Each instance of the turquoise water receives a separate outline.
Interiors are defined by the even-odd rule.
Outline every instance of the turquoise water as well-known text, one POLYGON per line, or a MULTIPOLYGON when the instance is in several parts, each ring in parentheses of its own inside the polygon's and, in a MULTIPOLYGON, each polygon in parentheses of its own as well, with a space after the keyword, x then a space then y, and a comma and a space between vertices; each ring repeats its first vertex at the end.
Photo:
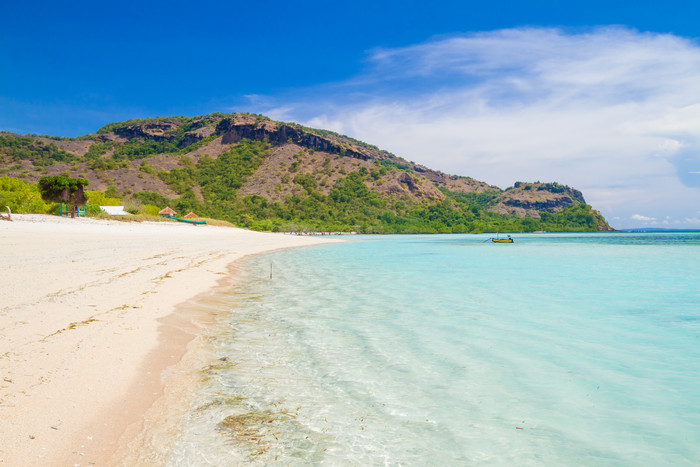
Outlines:
POLYGON ((194 401, 169 465, 307 464, 334 465, 698 465, 700 461, 700 233, 614 234, 518 234, 514 244, 492 244, 480 235, 358 237, 344 243, 277 252, 252 258, 246 264, 241 279, 225 298, 229 308, 212 343, 217 359, 204 371, 208 379, 194 401))

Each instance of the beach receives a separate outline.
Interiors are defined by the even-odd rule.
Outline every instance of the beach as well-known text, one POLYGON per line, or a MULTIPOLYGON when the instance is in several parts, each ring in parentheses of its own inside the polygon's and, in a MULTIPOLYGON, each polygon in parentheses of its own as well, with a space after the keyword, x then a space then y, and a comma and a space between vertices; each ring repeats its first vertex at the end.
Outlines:
MULTIPOLYGON (((157 425, 169 406, 165 399, 182 400, 196 375, 198 338, 217 308, 202 306, 218 287, 226 287, 232 280, 237 259, 275 249, 307 246, 333 240, 327 238, 252 232, 236 228, 188 225, 171 222, 128 222, 36 215, 13 215, 14 222, 0 222, 0 249, 3 267, 0 273, 0 464, 9 466, 82 465, 133 465, 129 458, 147 436, 149 425, 157 425)), ((168 417, 177 417, 177 410, 170 410, 168 417)))

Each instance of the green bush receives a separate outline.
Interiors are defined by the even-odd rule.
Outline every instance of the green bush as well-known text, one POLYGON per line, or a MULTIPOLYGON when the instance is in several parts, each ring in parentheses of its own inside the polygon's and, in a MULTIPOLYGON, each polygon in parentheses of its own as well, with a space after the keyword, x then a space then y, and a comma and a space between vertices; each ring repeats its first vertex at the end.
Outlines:
POLYGON ((142 203, 146 205, 161 206, 159 210, 171 203, 172 201, 159 194, 154 192, 145 192, 137 192, 133 194, 133 197, 139 199, 142 203))
POLYGON ((2 176, 0 179, 0 210, 5 212, 5 206, 9 206, 13 213, 38 213, 43 214, 48 212, 52 203, 47 203, 42 200, 39 190, 36 184, 30 184, 14 177, 2 176))
MULTIPOLYGON (((88 202, 85 206, 85 215, 88 217, 95 217, 102 214, 103 212, 100 207, 102 205, 94 204, 90 203, 92 202, 88 202)), ((108 205, 104 205, 102 206, 106 206, 108 205)))
POLYGON ((143 203, 137 198, 129 197, 131 198, 125 198, 123 201, 124 210, 131 214, 144 214, 143 203))
POLYGON ((93 205, 102 206, 118 206, 122 205, 122 201, 120 198, 112 197, 108 197, 105 193, 98 191, 86 191, 86 195, 88 199, 88 203, 93 205))
POLYGON ((157 216, 158 216, 158 212, 162 209, 157 206, 146 204, 145 204, 141 207, 143 207, 143 213, 148 215, 157 216))

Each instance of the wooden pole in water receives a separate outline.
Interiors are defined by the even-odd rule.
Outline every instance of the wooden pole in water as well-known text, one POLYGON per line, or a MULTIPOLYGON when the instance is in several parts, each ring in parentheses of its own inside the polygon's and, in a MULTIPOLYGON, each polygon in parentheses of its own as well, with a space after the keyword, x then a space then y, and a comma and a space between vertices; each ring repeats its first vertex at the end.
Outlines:
POLYGON ((271 262, 270 267, 270 279, 274 278, 273 277, 273 266, 271 262))

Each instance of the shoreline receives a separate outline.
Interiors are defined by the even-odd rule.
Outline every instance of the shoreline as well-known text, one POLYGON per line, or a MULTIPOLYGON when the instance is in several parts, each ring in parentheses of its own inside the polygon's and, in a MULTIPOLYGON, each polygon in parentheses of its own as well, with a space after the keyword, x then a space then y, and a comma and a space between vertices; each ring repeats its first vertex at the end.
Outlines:
MULTIPOLYGON (((127 427, 122 433, 107 465, 132 466, 142 466, 165 465, 179 436, 183 418, 191 409, 192 398, 202 383, 202 369, 211 364, 215 357, 211 352, 210 341, 218 335, 219 319, 230 308, 230 302, 221 299, 239 280, 238 275, 244 263, 253 256, 282 249, 278 248, 240 257, 227 266, 228 274, 219 278, 215 286, 176 306, 173 313, 161 319, 160 333, 158 346, 145 361, 141 374, 158 375, 166 382, 159 385, 161 390, 157 396, 150 398, 150 403, 139 420, 127 427), (173 360, 169 350, 179 352, 178 357, 173 360), (173 337, 180 345, 173 346, 173 337), (168 366, 169 356, 172 364, 168 366)), ((143 382, 139 380, 130 391, 144 396, 143 382)), ((109 415, 118 414, 119 407, 113 407, 109 415)))
MULTIPOLYGON (((115 443, 106 453, 108 457, 107 465, 140 466, 164 465, 179 432, 182 419, 189 409, 192 395, 198 387, 200 369, 210 361, 208 342, 219 315, 224 311, 223 304, 217 300, 217 295, 237 282, 235 266, 252 254, 236 260, 227 267, 229 275, 221 277, 213 288, 203 292, 176 306, 171 314, 159 319, 158 344, 145 359, 139 373, 142 377, 133 383, 127 393, 139 406, 137 411, 142 415, 125 426, 124 420, 118 430, 112 430, 111 438, 115 443)), ((104 420, 119 420, 122 407, 115 405, 107 410, 91 424, 94 431, 104 425, 104 420)))
POLYGON ((215 312, 191 312, 236 278, 229 275, 239 260, 249 256, 278 249, 314 245, 337 241, 326 238, 253 232, 235 228, 164 223, 128 223, 90 219, 62 219, 54 216, 14 215, 14 222, 0 222, 0 236, 4 266, 0 285, 0 465, 116 465, 147 437, 149 426, 155 426, 165 400, 178 400, 192 384, 194 361, 202 356, 200 343, 207 326, 213 322, 215 312))

